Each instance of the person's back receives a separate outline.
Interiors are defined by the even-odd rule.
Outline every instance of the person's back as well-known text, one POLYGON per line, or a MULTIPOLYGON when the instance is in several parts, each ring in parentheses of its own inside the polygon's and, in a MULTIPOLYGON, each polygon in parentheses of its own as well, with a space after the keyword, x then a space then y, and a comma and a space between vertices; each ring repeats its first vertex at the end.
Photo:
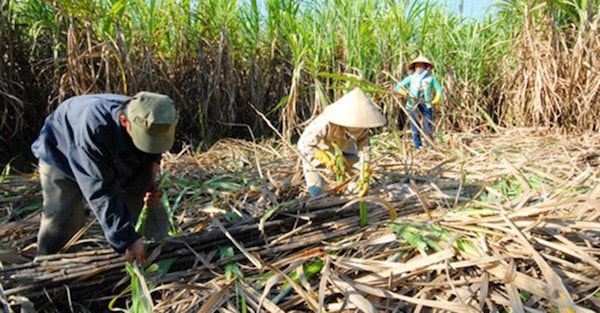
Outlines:
POLYGON ((99 160, 87 158, 94 152, 102 153, 110 151, 119 146, 126 150, 128 142, 124 142, 125 135, 119 126, 119 110, 123 103, 130 100, 130 97, 114 94, 99 94, 76 96, 68 99, 59 105, 46 120, 39 136, 32 146, 32 152, 38 159, 56 167, 69 177, 75 179, 72 167, 82 166, 87 168, 86 164, 72 162, 90 162, 99 160))

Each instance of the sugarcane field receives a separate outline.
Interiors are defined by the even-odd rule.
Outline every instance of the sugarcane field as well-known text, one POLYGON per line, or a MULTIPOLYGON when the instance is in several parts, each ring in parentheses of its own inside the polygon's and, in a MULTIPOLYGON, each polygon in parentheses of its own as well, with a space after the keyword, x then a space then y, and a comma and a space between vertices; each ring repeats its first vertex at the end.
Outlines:
POLYGON ((407 0, 248 0, 244 1, 112 0, 0 0, 0 312, 461 312, 600 312, 600 0, 487 0, 483 1, 407 0))

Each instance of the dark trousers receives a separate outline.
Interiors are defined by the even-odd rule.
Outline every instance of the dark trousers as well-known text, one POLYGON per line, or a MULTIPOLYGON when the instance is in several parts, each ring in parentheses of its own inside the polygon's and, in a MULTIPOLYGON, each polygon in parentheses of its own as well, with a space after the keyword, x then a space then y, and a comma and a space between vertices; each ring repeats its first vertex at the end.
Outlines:
MULTIPOLYGON (((81 191, 76 182, 52 166, 43 162, 39 162, 39 169, 43 198, 43 209, 38 238, 37 249, 40 254, 58 253, 64 246, 84 225, 85 220, 84 199, 81 191)), ((150 173, 141 173, 128 184, 128 190, 123 190, 123 198, 134 224, 142 209, 144 196, 150 173)), ((148 210, 144 235, 148 238, 159 239, 166 237, 169 229, 166 211, 162 204, 148 210)))
MULTIPOLYGON (((419 149, 422 145, 421 136, 421 130, 429 139, 433 139, 433 123, 434 119, 433 108, 428 108, 424 103, 420 103, 411 110, 409 110, 410 119, 409 121, 411 130, 413 134, 413 140, 415 149, 419 149), (421 122, 418 117, 419 115, 423 117, 421 122)), ((425 141, 426 146, 429 146, 429 141, 425 141)))

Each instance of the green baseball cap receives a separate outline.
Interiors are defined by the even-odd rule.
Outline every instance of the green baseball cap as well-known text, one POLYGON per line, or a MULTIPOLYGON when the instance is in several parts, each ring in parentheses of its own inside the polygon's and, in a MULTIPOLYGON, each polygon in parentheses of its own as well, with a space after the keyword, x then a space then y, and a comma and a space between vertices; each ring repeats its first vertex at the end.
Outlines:
POLYGON ((158 154, 162 153, 170 149, 174 142, 175 134, 175 130, 178 120, 178 114, 174 106, 171 98, 165 95, 144 91, 136 94, 130 101, 128 106, 127 117, 130 124, 133 143, 138 149, 147 153, 158 154))

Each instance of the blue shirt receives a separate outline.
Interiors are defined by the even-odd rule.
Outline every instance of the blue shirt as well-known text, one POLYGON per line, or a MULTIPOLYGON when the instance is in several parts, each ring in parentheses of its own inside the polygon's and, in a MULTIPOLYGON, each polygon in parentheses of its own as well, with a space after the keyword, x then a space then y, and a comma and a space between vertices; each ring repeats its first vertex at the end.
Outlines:
POLYGON ((60 104, 54 112, 47 117, 38 138, 32 145, 32 152, 40 160, 56 168, 76 182, 101 225, 108 243, 118 252, 123 252, 128 245, 141 237, 134 230, 135 223, 131 218, 123 200, 123 187, 143 171, 150 169, 150 163, 160 161, 160 155, 148 154, 137 149, 126 130, 121 124, 119 118, 119 109, 123 103, 131 99, 127 96, 111 94, 97 94, 72 97, 60 104))

